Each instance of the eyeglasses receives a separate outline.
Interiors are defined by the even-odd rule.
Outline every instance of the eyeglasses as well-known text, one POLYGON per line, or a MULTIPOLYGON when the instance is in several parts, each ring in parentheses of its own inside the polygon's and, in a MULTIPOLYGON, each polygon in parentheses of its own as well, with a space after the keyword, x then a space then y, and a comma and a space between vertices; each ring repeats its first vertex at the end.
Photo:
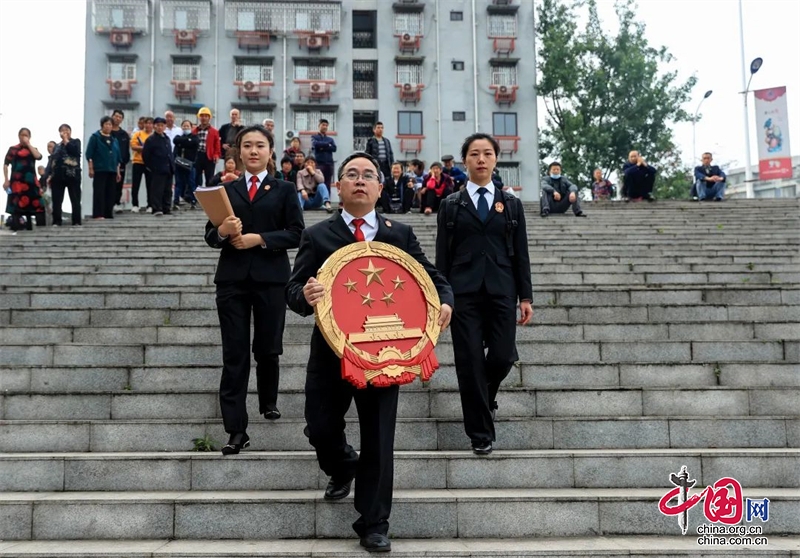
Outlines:
POLYGON ((343 177, 351 181, 355 181, 361 178, 365 181, 378 181, 379 179, 378 175, 370 170, 366 171, 362 174, 358 173, 358 171, 352 169, 344 173, 343 177))

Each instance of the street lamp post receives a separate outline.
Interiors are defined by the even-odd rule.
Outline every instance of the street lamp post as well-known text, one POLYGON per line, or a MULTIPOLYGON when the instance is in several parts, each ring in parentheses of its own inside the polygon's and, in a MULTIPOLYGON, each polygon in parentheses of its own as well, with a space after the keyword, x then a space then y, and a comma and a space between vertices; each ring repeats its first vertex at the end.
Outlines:
POLYGON ((742 73, 742 85, 744 89, 742 93, 744 97, 743 110, 745 129, 745 182, 746 196, 749 200, 754 197, 753 178, 750 151, 750 138, 749 121, 748 100, 750 83, 754 74, 759 70, 763 62, 762 58, 759 57, 752 60, 749 69, 750 73, 748 78, 745 68, 744 27, 742 8, 742 0, 739 0, 738 6, 739 10, 740 38, 740 49, 742 73))
POLYGON ((697 161, 698 159, 696 155, 696 123, 698 118, 698 114, 701 106, 705 99, 711 96, 714 90, 708 90, 704 95, 697 107, 692 120, 692 131, 693 141, 692 146, 693 166, 697 161))

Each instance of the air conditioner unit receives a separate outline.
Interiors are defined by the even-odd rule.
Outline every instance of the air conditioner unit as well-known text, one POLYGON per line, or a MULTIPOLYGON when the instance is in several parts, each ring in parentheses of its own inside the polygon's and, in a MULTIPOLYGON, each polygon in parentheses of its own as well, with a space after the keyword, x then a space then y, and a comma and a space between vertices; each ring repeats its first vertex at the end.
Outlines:
POLYGON ((321 94, 325 92, 326 88, 326 83, 315 82, 310 84, 310 90, 312 94, 321 94))
POLYGON ((117 46, 127 46, 131 45, 132 41, 132 34, 127 31, 115 31, 110 34, 110 41, 112 45, 117 46))
POLYGON ((285 139, 288 143, 289 142, 296 137, 299 137, 299 132, 295 130, 287 130, 285 134, 285 139))
POLYGON ((249 93, 258 92, 259 88, 257 84, 256 84, 252 81, 246 81, 243 85, 243 89, 247 92, 249 93))
POLYGON ((175 83, 175 87, 177 91, 186 92, 184 91, 189 91, 191 88, 191 83, 186 81, 179 81, 175 83))
POLYGON ((413 89, 413 85, 410 83, 404 83, 402 87, 403 91, 409 92, 413 89))
POLYGON ((321 42, 322 42, 320 38, 315 36, 311 36, 309 37, 308 37, 306 42, 308 47, 311 48, 316 48, 321 46, 321 42))

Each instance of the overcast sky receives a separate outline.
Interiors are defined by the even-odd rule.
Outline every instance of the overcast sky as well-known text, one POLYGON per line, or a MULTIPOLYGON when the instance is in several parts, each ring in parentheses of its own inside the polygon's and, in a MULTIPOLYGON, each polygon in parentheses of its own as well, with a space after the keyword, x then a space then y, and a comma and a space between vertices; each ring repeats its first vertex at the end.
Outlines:
MULTIPOLYGON (((0 35, 0 149, 3 155, 17 140, 17 130, 23 126, 31 128, 33 144, 44 151, 48 139, 58 139, 57 128, 64 121, 72 126, 74 136, 83 139, 83 93, 85 2, 81 0, 0 0, 0 20, 3 25, 0 35)), ((712 150, 718 162, 743 166, 745 157, 738 17, 738 0, 640 0, 639 12, 647 29, 647 37, 653 46, 665 45, 676 58, 673 65, 684 79, 694 73, 699 80, 686 111, 693 113, 706 90, 712 89, 714 94, 701 106, 702 121, 697 124, 697 151, 712 150)), ((758 56, 764 59, 764 65, 752 81, 751 89, 787 85, 791 133, 794 156, 800 153, 800 2, 793 0, 744 0, 746 63, 758 56)), ((692 162, 692 128, 690 124, 675 126, 676 138, 687 164, 692 162)), ((609 32, 615 32, 613 0, 598 0, 601 18, 608 23, 609 32)), ((750 112, 752 161, 757 164, 756 142, 759 136, 754 125, 751 94, 750 112)), ((388 8, 391 0, 382 0, 388 8)))

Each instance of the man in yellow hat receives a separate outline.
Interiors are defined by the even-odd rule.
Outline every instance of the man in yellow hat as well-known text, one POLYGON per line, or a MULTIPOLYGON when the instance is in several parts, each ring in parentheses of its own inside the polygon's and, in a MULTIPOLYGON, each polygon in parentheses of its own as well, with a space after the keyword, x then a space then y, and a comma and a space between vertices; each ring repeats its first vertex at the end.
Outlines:
POLYGON ((216 164, 221 155, 221 145, 219 132, 210 123, 212 116, 211 110, 207 107, 202 107, 197 113, 200 124, 193 129, 192 133, 197 135, 199 140, 199 144, 196 161, 195 160, 196 182, 198 187, 203 185, 203 177, 204 175, 207 183, 214 177, 216 164))

